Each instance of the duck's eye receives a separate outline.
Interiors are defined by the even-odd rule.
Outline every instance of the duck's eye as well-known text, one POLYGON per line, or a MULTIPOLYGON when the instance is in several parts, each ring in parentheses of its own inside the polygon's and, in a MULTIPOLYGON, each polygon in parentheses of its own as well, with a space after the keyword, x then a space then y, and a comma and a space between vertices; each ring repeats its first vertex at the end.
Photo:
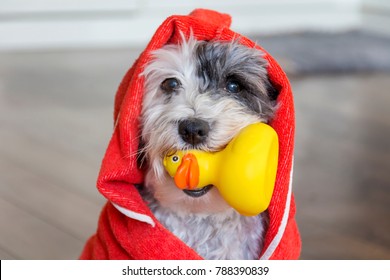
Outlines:
POLYGON ((175 163, 179 161, 179 157, 175 155, 175 156, 172 157, 172 161, 175 163))
POLYGON ((241 91, 241 87, 239 83, 233 80, 229 81, 227 81, 226 86, 226 91, 230 92, 231 93, 237 93, 241 91))
POLYGON ((166 78, 161 84, 161 86, 160 86, 163 91, 167 93, 171 93, 180 88, 181 84, 180 81, 175 78, 166 78))

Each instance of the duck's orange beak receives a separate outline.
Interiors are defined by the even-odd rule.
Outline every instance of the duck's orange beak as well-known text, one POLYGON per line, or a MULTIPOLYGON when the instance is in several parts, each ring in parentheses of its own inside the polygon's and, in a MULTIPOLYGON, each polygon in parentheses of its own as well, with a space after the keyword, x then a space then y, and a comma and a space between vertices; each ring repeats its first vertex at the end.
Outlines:
POLYGON ((196 158, 193 154, 190 153, 183 156, 182 161, 175 174, 174 179, 176 186, 181 189, 187 189, 191 190, 195 189, 198 185, 199 181, 199 167, 198 162, 196 158))

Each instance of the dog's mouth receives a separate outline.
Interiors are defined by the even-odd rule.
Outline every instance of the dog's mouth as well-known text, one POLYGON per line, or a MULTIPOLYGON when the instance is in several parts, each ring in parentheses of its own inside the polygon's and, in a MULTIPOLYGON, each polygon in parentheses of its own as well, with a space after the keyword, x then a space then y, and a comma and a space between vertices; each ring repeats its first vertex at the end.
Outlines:
POLYGON ((189 196, 196 198, 200 197, 204 195, 210 191, 213 186, 214 185, 207 185, 207 186, 200 188, 199 188, 195 190, 186 190, 188 189, 183 190, 184 193, 189 196))

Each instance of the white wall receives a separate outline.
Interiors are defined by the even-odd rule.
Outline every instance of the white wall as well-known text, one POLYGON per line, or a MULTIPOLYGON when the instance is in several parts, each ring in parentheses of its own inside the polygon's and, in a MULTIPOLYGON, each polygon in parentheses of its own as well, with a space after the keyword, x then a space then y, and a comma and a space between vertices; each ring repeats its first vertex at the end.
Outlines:
POLYGON ((390 35, 390 0, 363 0, 361 5, 362 23, 362 28, 371 31, 388 35, 390 35))
POLYGON ((173 14, 186 14, 198 7, 209 8, 229 13, 233 16, 233 29, 243 34, 258 33, 286 32, 300 30, 330 30, 337 31, 354 28, 361 26, 362 20, 361 10, 362 0, 211 0, 163 1, 151 0, 15 0, 0 0, 0 50, 57 48, 113 47, 145 44, 165 18, 173 14))

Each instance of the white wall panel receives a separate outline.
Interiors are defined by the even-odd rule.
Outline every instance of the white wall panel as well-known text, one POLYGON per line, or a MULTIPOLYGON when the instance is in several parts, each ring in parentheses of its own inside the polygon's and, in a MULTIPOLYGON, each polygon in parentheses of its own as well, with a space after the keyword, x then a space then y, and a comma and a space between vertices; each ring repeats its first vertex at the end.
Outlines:
POLYGON ((53 48, 68 48, 113 47, 145 44, 162 21, 167 17, 173 14, 186 14, 197 7, 210 8, 231 14, 233 18, 233 29, 243 34, 285 32, 301 30, 332 30, 336 31, 358 27, 361 21, 360 10, 360 0, 222 0, 207 1, 203 0, 171 1, 145 0, 113 0, 109 1, 95 0, 0 0, 0 50, 34 49, 53 48))

